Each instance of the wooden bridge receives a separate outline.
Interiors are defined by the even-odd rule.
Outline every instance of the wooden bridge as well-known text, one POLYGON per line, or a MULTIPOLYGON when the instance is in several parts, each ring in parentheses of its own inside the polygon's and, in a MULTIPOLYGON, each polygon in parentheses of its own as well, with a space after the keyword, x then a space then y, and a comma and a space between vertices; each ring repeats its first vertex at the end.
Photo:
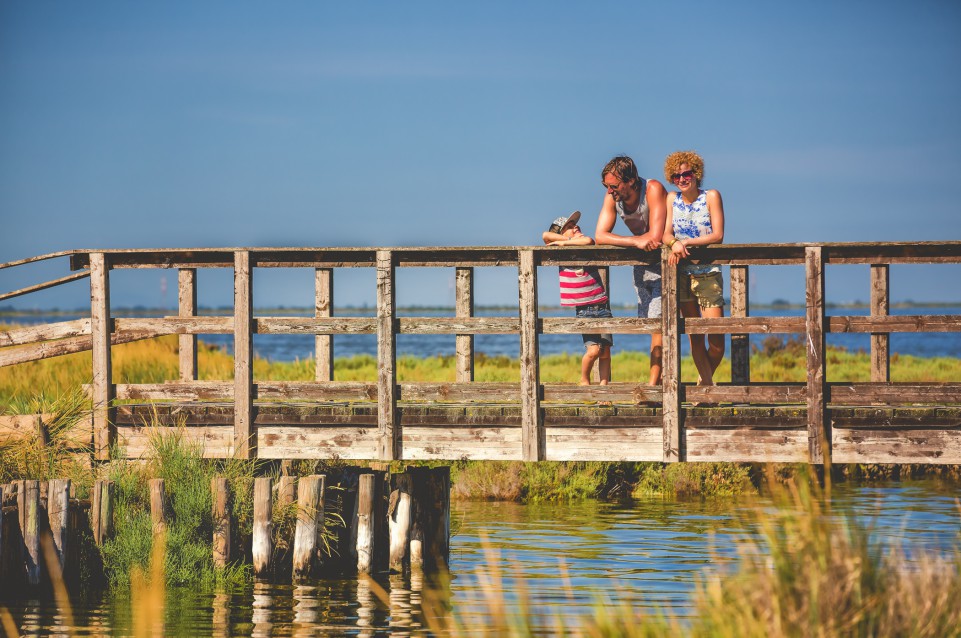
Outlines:
POLYGON ((0 301, 89 277, 91 318, 0 332, 0 367, 90 349, 92 415, 81 436, 91 442, 96 458, 105 459, 115 441, 130 458, 144 454, 150 425, 183 426, 209 457, 328 458, 376 460, 467 459, 795 462, 826 463, 961 463, 961 383, 891 383, 888 335, 897 332, 961 332, 961 315, 889 315, 889 267, 894 264, 961 264, 961 242, 726 245, 697 249, 695 262, 729 265, 730 316, 716 319, 678 317, 675 268, 663 267, 663 320, 630 318, 588 319, 538 317, 538 266, 577 265, 624 267, 661 258, 660 254, 613 247, 252 248, 66 251, 0 265, 0 269, 67 257, 74 274, 2 295, 0 301), (632 382, 589 387, 540 383, 538 334, 663 333, 663 384, 659 388, 632 382), (179 315, 153 318, 114 317, 110 305, 110 272, 128 268, 178 270, 179 315), (110 345, 167 334, 179 334, 179 378, 155 384, 114 383, 110 345), (316 337, 316 380, 305 383, 253 379, 253 334, 310 334, 316 337), (253 271, 258 268, 305 268, 315 272, 315 317, 254 316, 253 271), (395 299, 397 269, 444 266, 456 270, 456 312, 450 317, 398 317, 395 299), (456 334, 456 381, 448 383, 398 383, 396 363, 397 334, 456 334), (803 317, 748 317, 749 268, 760 266, 804 265, 806 309, 803 317), (806 344, 806 383, 763 383, 750 381, 750 333, 801 334, 806 344), (702 388, 680 382, 680 342, 687 332, 731 334, 732 382, 702 388), (836 331, 871 334, 871 383, 826 382, 825 335, 836 331), (835 264, 870 265, 870 316, 826 316, 825 271, 835 264), (482 383, 474 380, 474 334, 519 334, 521 375, 515 383, 482 383), (379 368, 376 383, 344 382, 334 380, 332 334, 376 334, 379 368), (480 317, 474 315, 474 268, 516 268, 520 309, 516 316, 480 317), (376 317, 332 316, 334 272, 346 268, 376 269, 376 317), (234 299, 233 316, 197 316, 197 270, 233 269, 234 299), (198 334, 233 335, 234 378, 201 382, 196 371, 198 334), (692 407, 692 402, 723 403, 724 407, 692 407), (661 407, 639 407, 646 400, 661 407))

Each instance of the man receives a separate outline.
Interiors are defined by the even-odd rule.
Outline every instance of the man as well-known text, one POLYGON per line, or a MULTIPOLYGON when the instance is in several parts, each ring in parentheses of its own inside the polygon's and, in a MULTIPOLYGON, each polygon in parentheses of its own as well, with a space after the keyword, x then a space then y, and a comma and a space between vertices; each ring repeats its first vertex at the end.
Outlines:
MULTIPOLYGON (((597 245, 612 245, 637 248, 652 251, 660 248, 666 220, 666 189, 657 180, 640 178, 633 160, 626 156, 618 156, 609 161, 602 171, 602 184, 607 192, 600 212, 595 235, 597 245), (619 216, 633 234, 624 236, 612 232, 619 216)), ((641 264, 634 266, 633 277, 638 300, 638 317, 661 318, 661 268, 659 258, 654 265, 641 264)), ((653 332, 651 339, 650 385, 661 385, 662 355, 662 334, 653 332)))

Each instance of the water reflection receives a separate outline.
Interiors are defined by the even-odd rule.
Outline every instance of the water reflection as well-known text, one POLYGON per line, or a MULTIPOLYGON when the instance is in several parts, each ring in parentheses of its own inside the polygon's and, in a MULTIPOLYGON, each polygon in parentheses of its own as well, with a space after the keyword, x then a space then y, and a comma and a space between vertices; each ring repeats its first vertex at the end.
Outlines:
MULTIPOLYGON (((487 586, 511 609, 517 609, 518 600, 528 595, 545 628, 561 621, 570 626, 580 617, 591 613, 599 595, 614 604, 628 604, 638 610, 684 617, 690 613, 690 594, 699 576, 733 564, 739 540, 756 532, 742 523, 741 510, 755 505, 723 499, 715 501, 647 501, 626 505, 595 503, 524 505, 509 503, 455 503, 452 515, 460 521, 459 532, 451 541, 451 579, 427 579, 421 574, 381 576, 373 580, 342 579, 310 581, 296 585, 259 582, 237 590, 202 593, 174 587, 166 598, 165 623, 169 635, 257 636, 294 635, 416 636, 426 634, 453 613, 462 627, 479 627, 490 613, 481 588, 487 586)), ((954 490, 943 490, 934 481, 866 486, 841 485, 834 488, 834 510, 854 512, 885 545, 900 545, 909 558, 921 551, 953 549, 958 540, 958 513, 954 490)), ((75 634, 128 635, 133 626, 130 599, 121 592, 74 600, 74 628, 68 628, 54 600, 0 600, 9 608, 21 635, 44 636, 75 634)))

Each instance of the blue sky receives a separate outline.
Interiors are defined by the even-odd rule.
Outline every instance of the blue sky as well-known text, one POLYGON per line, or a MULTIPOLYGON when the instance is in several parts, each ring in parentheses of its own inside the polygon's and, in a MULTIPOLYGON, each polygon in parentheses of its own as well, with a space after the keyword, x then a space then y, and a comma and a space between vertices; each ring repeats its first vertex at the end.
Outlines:
MULTIPOLYGON (((532 245, 556 215, 583 210, 582 227, 591 234, 602 199, 599 170, 616 153, 634 156, 643 174, 663 180, 662 159, 673 150, 695 148, 706 158, 707 187, 720 189, 725 202, 728 242, 961 240, 959 140, 961 135, 961 3, 951 0, 776 3, 746 2, 625 3, 255 2, 33 2, 4 0, 0 10, 0 263, 65 249, 237 246, 532 245)), ((892 299, 961 301, 961 267, 894 267, 892 299)), ((174 273, 149 271, 115 274, 114 305, 174 303, 174 273)), ((281 271, 257 275, 254 301, 259 305, 312 303, 310 274, 281 271)), ((452 303, 451 271, 429 270, 401 276, 398 301, 412 304, 452 303)), ((752 300, 804 299, 800 269, 760 269, 753 277, 752 300)), ((868 299, 867 268, 835 267, 828 270, 829 301, 868 299)), ((516 303, 515 273, 478 271, 478 303, 516 303)), ((373 273, 337 271, 336 303, 373 303, 373 273)), ((90 291, 83 281, 11 302, 19 306, 84 306, 90 291)), ((0 290, 7 291, 66 274, 64 263, 0 271, 0 290)), ((201 274, 200 302, 211 306, 231 303, 230 279, 222 272, 201 274)), ((612 289, 616 303, 634 299, 627 273, 617 272, 612 289)), ((544 302, 556 299, 556 285, 549 276, 540 288, 544 302)))

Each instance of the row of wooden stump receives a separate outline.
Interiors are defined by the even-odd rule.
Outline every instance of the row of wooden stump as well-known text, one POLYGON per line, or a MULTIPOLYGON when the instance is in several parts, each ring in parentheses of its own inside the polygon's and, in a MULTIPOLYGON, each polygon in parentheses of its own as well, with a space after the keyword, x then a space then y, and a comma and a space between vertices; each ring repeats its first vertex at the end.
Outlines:
MULTIPOLYGON (((338 525, 328 527, 335 535, 338 556, 333 560, 324 538, 327 476, 321 475, 254 478, 253 495, 253 519, 250 557, 255 575, 260 579, 290 572, 294 579, 313 578, 332 572, 354 571, 366 574, 415 570, 430 572, 446 569, 449 562, 450 524, 450 468, 408 467, 404 472, 391 474, 383 470, 353 468, 347 473, 352 479, 338 483, 338 525), (274 551, 273 509, 290 507, 296 502, 296 521, 292 538, 283 541, 293 551, 284 554, 274 551), (275 564, 285 554, 286 565, 275 564)), ((113 534, 113 481, 96 481, 89 502, 72 498, 69 478, 46 481, 24 480, 0 486, 0 582, 37 586, 51 579, 62 578, 82 527, 87 525, 94 544, 101 545, 113 534)), ((215 568, 231 563, 233 525, 231 485, 225 477, 212 480, 212 552, 215 568)), ((169 523, 170 511, 163 478, 150 480, 150 505, 154 536, 164 533, 169 523)))

